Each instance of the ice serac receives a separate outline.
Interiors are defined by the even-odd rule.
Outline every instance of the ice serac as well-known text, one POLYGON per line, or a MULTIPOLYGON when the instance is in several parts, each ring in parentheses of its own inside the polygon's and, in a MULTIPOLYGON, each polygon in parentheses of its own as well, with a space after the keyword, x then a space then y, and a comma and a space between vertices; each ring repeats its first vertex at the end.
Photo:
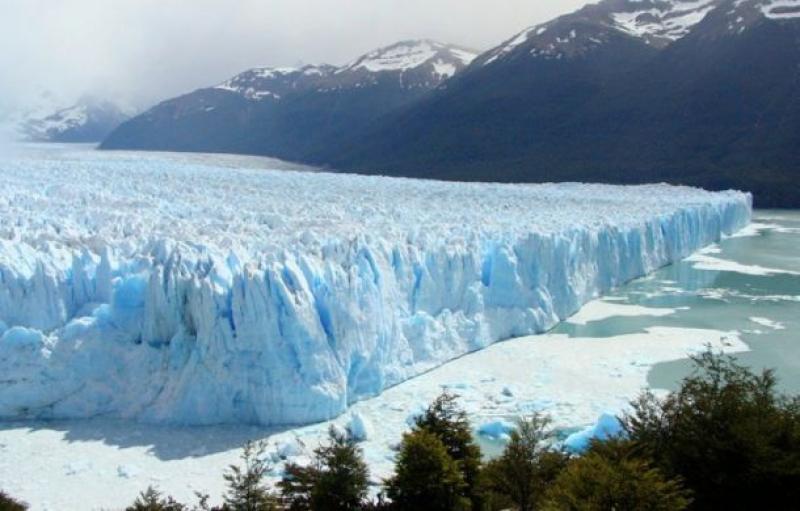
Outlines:
POLYGON ((334 174, 253 169, 235 157, 210 157, 67 153, 51 159, 46 154, 0 161, 0 418, 101 416, 186 424, 245 422, 271 425, 304 423, 337 416, 351 404, 451 359, 509 337, 543 332, 603 292, 683 257, 748 224, 751 213, 750 194, 657 185, 625 187, 578 184, 512 185, 450 183, 334 174))

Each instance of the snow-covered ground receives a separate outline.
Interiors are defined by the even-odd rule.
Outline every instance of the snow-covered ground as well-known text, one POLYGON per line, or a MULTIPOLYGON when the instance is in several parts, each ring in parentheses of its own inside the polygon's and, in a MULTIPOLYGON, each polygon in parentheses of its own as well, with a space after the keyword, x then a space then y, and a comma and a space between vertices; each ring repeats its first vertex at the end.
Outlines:
POLYGON ((751 214, 750 195, 734 192, 715 193, 664 185, 625 187, 577 184, 514 185, 449 183, 323 173, 274 171, 218 164, 214 158, 47 150, 0 161, 0 418, 74 418, 99 416, 176 424, 254 423, 264 425, 302 424, 336 417, 352 404, 453 359, 503 339, 544 332, 605 291, 687 255, 748 224, 751 214))

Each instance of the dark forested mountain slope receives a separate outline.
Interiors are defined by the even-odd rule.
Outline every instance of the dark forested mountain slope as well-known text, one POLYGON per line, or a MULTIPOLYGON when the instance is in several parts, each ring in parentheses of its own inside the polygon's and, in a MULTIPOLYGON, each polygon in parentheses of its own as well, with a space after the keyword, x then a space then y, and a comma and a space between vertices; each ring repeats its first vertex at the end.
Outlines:
POLYGON ((247 71, 221 84, 166 101, 121 126, 101 146, 105 149, 141 149, 232 152, 263 154, 290 159, 319 162, 321 157, 382 115, 415 101, 469 64, 476 54, 463 48, 427 40, 401 42, 369 53, 344 66, 306 66, 298 69, 276 68, 258 68, 247 71))
POLYGON ((262 154, 353 171, 443 179, 524 182, 574 180, 625 183, 668 181, 716 189, 732 187, 754 191, 757 206, 800 206, 800 0, 606 0, 528 29, 476 58, 466 50, 429 41, 410 41, 377 50, 341 67, 319 66, 294 70, 253 69, 217 86, 165 102, 116 129, 102 147, 236 152, 262 154))
POLYGON ((329 156, 332 165, 366 172, 460 180, 527 181, 575 180, 621 182, 669 181, 713 188, 735 187, 754 191, 758 206, 800 206, 800 21, 800 2, 761 3, 744 1, 690 2, 696 16, 680 15, 681 20, 697 20, 690 26, 672 27, 671 38, 658 38, 662 25, 647 25, 653 20, 651 4, 681 8, 681 2, 631 2, 610 0, 531 29, 476 59, 469 68, 424 100, 373 125, 367 135, 329 156), (608 15, 608 10, 627 6, 647 12, 633 16, 608 15))

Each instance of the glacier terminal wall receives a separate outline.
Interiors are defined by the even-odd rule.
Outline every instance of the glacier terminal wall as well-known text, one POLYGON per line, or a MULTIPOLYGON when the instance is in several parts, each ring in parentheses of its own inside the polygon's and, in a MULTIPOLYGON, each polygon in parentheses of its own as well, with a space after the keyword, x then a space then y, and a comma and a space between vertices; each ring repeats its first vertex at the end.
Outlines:
POLYGON ((615 186, 570 183, 534 185, 467 184, 250 168, 237 159, 211 156, 39 151, 0 162, 0 418, 77 418, 101 416, 180 424, 250 423, 268 425, 301 424, 335 417, 350 404, 464 354, 508 338, 546 331, 578 310, 581 305, 626 282, 686 256, 745 226, 751 220, 751 195, 734 191, 714 193, 669 185, 615 186))

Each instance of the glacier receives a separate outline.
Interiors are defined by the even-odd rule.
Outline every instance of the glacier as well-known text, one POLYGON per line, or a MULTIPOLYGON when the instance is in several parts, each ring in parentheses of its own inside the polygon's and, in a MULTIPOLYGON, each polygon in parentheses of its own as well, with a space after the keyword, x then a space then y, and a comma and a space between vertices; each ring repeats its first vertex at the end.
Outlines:
POLYGON ((586 302, 630 280, 685 257, 750 223, 752 208, 751 194, 733 191, 716 192, 666 185, 617 186, 573 183, 529 185, 453 183, 287 169, 279 161, 231 156, 111 153, 84 150, 35 148, 0 158, 0 418, 85 418, 99 416, 172 424, 250 423, 272 426, 304 424, 339 416, 352 404, 450 360, 508 338, 544 332, 577 311, 586 302))

